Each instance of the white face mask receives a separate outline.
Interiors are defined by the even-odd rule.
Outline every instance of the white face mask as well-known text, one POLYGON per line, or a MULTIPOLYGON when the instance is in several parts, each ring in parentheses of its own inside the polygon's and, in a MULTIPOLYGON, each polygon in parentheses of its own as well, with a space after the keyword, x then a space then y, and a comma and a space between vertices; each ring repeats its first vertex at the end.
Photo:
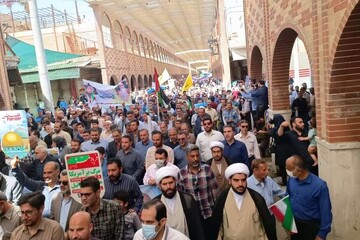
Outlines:
POLYGON ((156 167, 159 168, 166 166, 165 165, 164 160, 156 159, 155 162, 156 167))
POLYGON ((297 176, 294 175, 293 172, 290 171, 286 169, 287 175, 292 178, 296 178, 297 176))

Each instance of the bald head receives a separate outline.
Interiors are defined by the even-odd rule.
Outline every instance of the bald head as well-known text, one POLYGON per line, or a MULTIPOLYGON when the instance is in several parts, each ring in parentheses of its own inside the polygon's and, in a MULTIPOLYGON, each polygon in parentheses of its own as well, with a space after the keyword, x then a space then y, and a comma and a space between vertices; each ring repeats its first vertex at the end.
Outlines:
POLYGON ((73 215, 70 219, 69 224, 69 228, 68 233, 70 240, 90 240, 91 234, 91 232, 93 228, 93 224, 91 223, 91 219, 90 214, 84 211, 81 211, 74 214, 73 215))

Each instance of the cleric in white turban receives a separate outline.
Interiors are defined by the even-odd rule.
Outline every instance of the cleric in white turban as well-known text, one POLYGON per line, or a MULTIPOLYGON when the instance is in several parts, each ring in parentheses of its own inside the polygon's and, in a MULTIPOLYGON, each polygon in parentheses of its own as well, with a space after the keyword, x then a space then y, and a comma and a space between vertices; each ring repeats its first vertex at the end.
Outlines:
POLYGON ((168 177, 174 177, 175 180, 177 180, 178 170, 177 172, 174 168, 167 166, 166 166, 157 170, 156 174, 155 175, 155 181, 157 185, 160 183, 163 178, 168 177))
POLYGON ((244 174, 248 177, 249 177, 249 173, 250 173, 248 168, 247 165, 246 165, 242 163, 235 163, 228 166, 228 167, 225 171, 225 176, 228 180, 235 174, 239 174, 243 173, 244 174))
POLYGON ((222 149, 223 151, 224 147, 224 144, 222 142, 218 141, 211 141, 210 144, 210 149, 215 148, 213 147, 218 147, 222 149))
POLYGON ((270 214, 265 201, 261 194, 252 189, 247 187, 247 179, 249 176, 249 170, 246 164, 240 163, 234 163, 225 170, 225 176, 228 180, 231 186, 220 194, 214 207, 212 216, 213 222, 212 228, 209 230, 214 238, 212 239, 262 239, 277 240, 275 221, 270 214), (256 221, 254 220, 254 216, 256 216, 256 221))

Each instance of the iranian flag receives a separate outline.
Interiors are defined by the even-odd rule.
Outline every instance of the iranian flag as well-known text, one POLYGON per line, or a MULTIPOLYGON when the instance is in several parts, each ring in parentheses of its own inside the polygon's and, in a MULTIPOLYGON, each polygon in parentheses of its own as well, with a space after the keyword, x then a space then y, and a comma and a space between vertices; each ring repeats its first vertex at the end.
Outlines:
POLYGON ((285 197, 269 207, 270 211, 271 210, 278 221, 282 222, 282 225, 284 228, 292 233, 297 233, 297 229, 295 221, 291 207, 290 202, 289 196, 285 197))

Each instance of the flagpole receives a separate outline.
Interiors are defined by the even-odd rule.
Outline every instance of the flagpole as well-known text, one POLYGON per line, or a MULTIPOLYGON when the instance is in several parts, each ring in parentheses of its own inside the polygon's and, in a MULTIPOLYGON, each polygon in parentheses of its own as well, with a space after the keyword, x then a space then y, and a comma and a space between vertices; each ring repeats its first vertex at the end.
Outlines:
POLYGON ((159 93, 157 93, 157 109, 158 119, 158 123, 160 120, 160 115, 159 102, 159 93))

